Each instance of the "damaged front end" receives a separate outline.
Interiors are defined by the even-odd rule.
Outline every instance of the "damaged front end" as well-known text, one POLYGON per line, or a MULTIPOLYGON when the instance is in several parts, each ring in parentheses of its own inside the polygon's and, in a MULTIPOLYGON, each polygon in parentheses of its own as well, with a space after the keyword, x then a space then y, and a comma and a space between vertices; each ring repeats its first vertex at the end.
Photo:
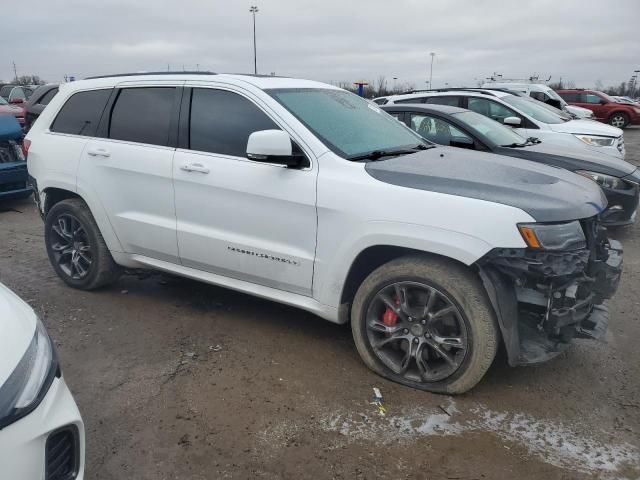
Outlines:
POLYGON ((603 339, 606 333, 609 315, 606 300, 612 297, 617 289, 622 270, 622 249, 619 242, 607 239, 607 232, 596 216, 579 222, 585 237, 581 243, 570 245, 562 249, 546 249, 542 246, 519 249, 494 249, 477 262, 481 276, 497 315, 511 366, 540 363, 556 356, 568 346, 573 338, 603 339))

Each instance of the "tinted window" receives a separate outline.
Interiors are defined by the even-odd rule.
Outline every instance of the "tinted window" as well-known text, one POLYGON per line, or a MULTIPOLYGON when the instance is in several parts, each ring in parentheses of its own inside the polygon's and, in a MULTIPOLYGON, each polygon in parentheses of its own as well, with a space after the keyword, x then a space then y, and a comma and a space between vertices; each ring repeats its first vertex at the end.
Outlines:
POLYGON ((192 92, 189 145, 192 150, 203 151, 240 157, 246 157, 246 149, 249 136, 252 132, 280 128, 249 100, 237 94, 221 90, 195 88, 192 92))
POLYGON ((134 142, 167 146, 169 134, 171 115, 175 94, 175 87, 145 87, 143 88, 126 88, 121 90, 116 101, 111 114, 109 133, 109 138, 134 142))
POLYGON ((473 142, 470 137, 454 126, 439 118, 423 114, 411 113, 411 118, 410 125, 413 130, 423 137, 435 143, 442 145, 451 145, 452 141, 458 141, 465 140, 472 144, 473 142))
POLYGON ((93 136, 97 128, 100 118, 112 89, 105 89, 76 93, 70 97, 60 111, 51 126, 51 131, 55 132, 89 136, 93 136))
POLYGON ((393 104, 416 104, 423 103, 425 102, 425 98, 418 98, 414 97, 412 98, 399 100, 395 100, 393 104))
POLYGON ((0 96, 6 99, 8 99, 9 95, 14 87, 15 86, 9 85, 8 85, 1 88, 0 89, 0 96))
POLYGON ((58 88, 53 88, 40 98, 38 102, 37 103, 41 105, 48 105, 53 97, 57 94, 58 90, 58 88))
POLYGON ((579 96, 579 94, 574 92, 563 92, 559 94, 565 101, 570 102, 576 103, 580 101, 579 96))
POLYGON ((459 107, 459 97, 453 96, 435 96, 433 97, 429 97, 425 99, 425 103, 430 104, 435 104, 452 106, 459 107))

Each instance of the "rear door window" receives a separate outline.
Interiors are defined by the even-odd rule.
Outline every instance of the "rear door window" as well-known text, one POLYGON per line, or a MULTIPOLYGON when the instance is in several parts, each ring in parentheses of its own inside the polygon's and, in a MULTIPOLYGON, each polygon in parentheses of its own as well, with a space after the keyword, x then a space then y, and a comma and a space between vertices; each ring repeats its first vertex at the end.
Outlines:
POLYGON ((52 98, 57 94, 58 90, 58 88, 53 88, 46 93, 38 100, 37 104, 45 106, 49 104, 52 98))
POLYGON ((137 87, 135 88, 123 88, 119 93, 111 112, 108 138, 141 143, 164 146, 168 145, 171 117, 176 89, 175 87, 137 87))
POLYGON ((194 88, 192 92, 190 122, 189 149, 245 158, 248 139, 251 133, 263 130, 280 129, 266 114, 250 101, 241 95, 223 90, 199 88, 194 88))
POLYGON ((577 103, 581 101, 579 94, 574 92, 561 92, 563 93, 559 93, 559 94, 566 102, 571 103, 577 103))
POLYGON ((94 136, 101 116, 112 90, 110 89, 102 89, 76 93, 70 97, 59 112, 50 128, 52 132, 89 136, 94 136))
POLYGON ((460 102, 460 97, 456 96, 434 96, 432 97, 428 97, 425 99, 425 103, 430 104, 446 105, 451 106, 458 107, 460 102))

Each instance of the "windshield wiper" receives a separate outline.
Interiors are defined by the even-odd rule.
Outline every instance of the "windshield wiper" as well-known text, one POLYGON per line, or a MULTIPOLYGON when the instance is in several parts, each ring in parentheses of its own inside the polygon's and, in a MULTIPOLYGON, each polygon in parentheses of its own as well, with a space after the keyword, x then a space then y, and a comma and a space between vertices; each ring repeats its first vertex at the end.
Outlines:
POLYGON ((376 150, 369 152, 365 154, 354 156, 347 158, 352 161, 363 160, 376 160, 384 157, 397 156, 415 153, 419 151, 437 147, 435 145, 419 144, 413 147, 404 149, 386 150, 376 150))
POLYGON ((527 147, 532 145, 542 143, 540 142, 542 141, 535 137, 528 137, 524 143, 514 143, 506 145, 501 145, 502 147, 511 148, 520 148, 527 147))

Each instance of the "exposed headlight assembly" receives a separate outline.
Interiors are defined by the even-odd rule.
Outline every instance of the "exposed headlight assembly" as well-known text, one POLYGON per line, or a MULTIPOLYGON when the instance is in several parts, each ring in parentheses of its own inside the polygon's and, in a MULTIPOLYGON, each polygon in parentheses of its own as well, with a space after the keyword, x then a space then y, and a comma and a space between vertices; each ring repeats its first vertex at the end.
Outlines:
POLYGON ((573 221, 568 223, 546 224, 518 224, 518 228, 527 245, 532 249, 557 251, 568 250, 576 250, 586 248, 586 239, 582 227, 578 221, 573 221))
POLYGON ((630 188, 625 181, 619 178, 612 176, 604 174, 588 171, 579 170, 574 173, 584 176, 594 181, 602 187, 613 189, 622 190, 630 188))
POLYGON ((0 388, 0 430, 28 414, 38 406, 46 394, 58 370, 57 356, 55 350, 43 324, 38 320, 34 336, 25 353, 7 380, 0 388))
POLYGON ((589 135, 584 135, 576 134, 575 136, 580 140, 590 146, 605 147, 613 146, 616 139, 612 137, 597 136, 589 135))

